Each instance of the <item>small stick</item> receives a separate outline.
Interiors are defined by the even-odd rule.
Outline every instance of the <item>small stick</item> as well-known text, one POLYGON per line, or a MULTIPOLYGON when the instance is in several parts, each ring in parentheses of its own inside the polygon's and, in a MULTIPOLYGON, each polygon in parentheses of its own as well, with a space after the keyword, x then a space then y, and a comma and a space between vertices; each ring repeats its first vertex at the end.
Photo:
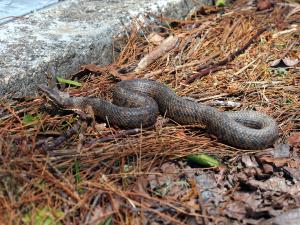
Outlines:
POLYGON ((223 68, 219 66, 220 67, 212 67, 205 69, 201 70, 201 71, 190 77, 186 80, 186 84, 190 84, 191 83, 197 79, 198 79, 211 73, 212 73, 222 70, 223 68))
POLYGON ((250 39, 246 44, 236 51, 230 54, 229 55, 229 56, 222 60, 216 63, 212 63, 212 65, 206 65, 209 67, 205 69, 200 66, 202 65, 199 66, 200 70, 199 73, 196 74, 192 76, 186 80, 186 83, 189 84, 198 79, 213 72, 215 72, 220 70, 223 69, 219 67, 226 65, 229 62, 233 61, 236 57, 243 53, 260 35, 269 29, 269 27, 267 26, 258 30, 256 34, 251 38, 250 39))
POLYGON ((36 143, 36 147, 39 148, 40 148, 47 152, 59 146, 64 142, 70 138, 72 136, 78 132, 81 126, 81 124, 78 120, 78 122, 65 132, 60 136, 49 143, 49 139, 45 139, 40 141, 36 143))
POLYGON ((176 36, 171 35, 163 41, 162 42, 159 46, 149 53, 142 58, 135 69, 134 72, 140 72, 146 68, 146 67, 165 54, 174 48, 177 44, 179 40, 180 39, 176 36))
POLYGON ((114 140, 116 139, 114 138, 119 138, 124 137, 129 135, 133 135, 141 132, 141 129, 139 128, 133 128, 135 129, 130 129, 121 131, 118 133, 114 135, 112 135, 98 139, 97 142, 103 143, 104 142, 108 142, 114 140))
POLYGON ((223 39, 223 44, 225 44, 230 36, 239 24, 240 24, 242 20, 240 17, 238 20, 234 22, 234 24, 229 28, 230 29, 226 31, 228 32, 225 32, 222 39, 223 39))

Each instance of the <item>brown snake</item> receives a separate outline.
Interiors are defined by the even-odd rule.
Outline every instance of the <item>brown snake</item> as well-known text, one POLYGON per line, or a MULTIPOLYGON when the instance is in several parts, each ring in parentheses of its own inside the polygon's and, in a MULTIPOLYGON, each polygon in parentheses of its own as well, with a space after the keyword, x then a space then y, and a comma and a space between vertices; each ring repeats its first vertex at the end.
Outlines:
POLYGON ((52 89, 44 85, 40 85, 39 88, 53 103, 64 109, 81 111, 85 111, 90 107, 96 116, 112 125, 129 128, 143 127, 147 127, 154 124, 159 113, 183 125, 194 124, 201 124, 206 126, 209 133, 213 134, 225 143, 238 148, 247 149, 263 149, 272 145, 278 137, 278 129, 275 120, 263 113, 252 111, 221 112, 214 108, 209 106, 185 99, 176 95, 173 91, 166 86, 158 82, 149 80, 138 80, 122 81, 116 84, 113 94, 113 103, 97 98, 89 97, 69 97, 67 93, 52 89))

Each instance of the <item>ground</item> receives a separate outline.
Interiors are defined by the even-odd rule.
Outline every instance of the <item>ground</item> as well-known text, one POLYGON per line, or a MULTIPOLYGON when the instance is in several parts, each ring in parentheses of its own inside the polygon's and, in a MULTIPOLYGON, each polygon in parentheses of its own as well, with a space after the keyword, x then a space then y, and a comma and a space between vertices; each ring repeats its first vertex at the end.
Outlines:
POLYGON ((154 127, 125 130, 80 114, 56 108, 41 95, 10 99, 1 99, 0 104, 0 220, 8 224, 211 224, 300 224, 300 131, 300 104, 299 39, 300 5, 293 1, 258 1, 240 0, 223 7, 206 6, 197 8, 182 20, 155 17, 152 24, 145 26, 136 21, 126 35, 115 40, 114 49, 120 53, 109 66, 83 65, 78 73, 70 75, 69 79, 76 80, 72 85, 66 85, 69 81, 60 80, 58 87, 74 96, 90 96, 111 99, 111 91, 117 81, 138 78, 153 79, 164 83, 181 96, 216 107, 222 111, 249 109, 266 113, 277 120, 280 136, 275 145, 263 150, 242 150, 226 145, 211 135, 200 125, 183 126, 160 115, 154 127), (196 162, 190 159, 201 158, 196 162))

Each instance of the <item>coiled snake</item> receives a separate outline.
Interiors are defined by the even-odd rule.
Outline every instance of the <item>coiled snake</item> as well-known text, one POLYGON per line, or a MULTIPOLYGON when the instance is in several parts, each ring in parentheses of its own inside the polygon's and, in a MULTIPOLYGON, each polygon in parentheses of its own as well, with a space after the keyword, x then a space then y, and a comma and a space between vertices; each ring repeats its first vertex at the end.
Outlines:
POLYGON ((122 81, 116 84, 113 94, 113 103, 97 98, 89 97, 69 97, 67 93, 52 89, 44 85, 40 85, 39 88, 53 103, 64 109, 84 111, 89 107, 93 110, 94 115, 105 121, 107 121, 112 125, 129 128, 134 128, 142 126, 147 127, 154 124, 159 113, 164 116, 168 117, 180 124, 184 125, 193 124, 202 124, 206 126, 209 133, 214 134, 219 139, 228 144, 238 148, 247 149, 263 149, 272 145, 278 137, 278 129, 275 120, 263 113, 252 111, 221 112, 212 107, 185 99, 176 95, 173 91, 163 84, 155 81, 138 79, 136 80, 122 81))

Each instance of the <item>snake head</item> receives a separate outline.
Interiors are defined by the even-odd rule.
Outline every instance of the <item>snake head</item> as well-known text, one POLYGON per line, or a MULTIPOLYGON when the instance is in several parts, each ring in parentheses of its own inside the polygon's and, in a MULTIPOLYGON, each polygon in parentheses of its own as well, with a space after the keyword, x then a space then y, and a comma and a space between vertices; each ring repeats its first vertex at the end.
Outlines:
POLYGON ((65 100, 70 97, 69 96, 67 93, 63 92, 61 92, 58 90, 53 89, 45 85, 38 85, 39 92, 40 90, 48 100, 57 106, 63 108, 65 104, 65 100))

